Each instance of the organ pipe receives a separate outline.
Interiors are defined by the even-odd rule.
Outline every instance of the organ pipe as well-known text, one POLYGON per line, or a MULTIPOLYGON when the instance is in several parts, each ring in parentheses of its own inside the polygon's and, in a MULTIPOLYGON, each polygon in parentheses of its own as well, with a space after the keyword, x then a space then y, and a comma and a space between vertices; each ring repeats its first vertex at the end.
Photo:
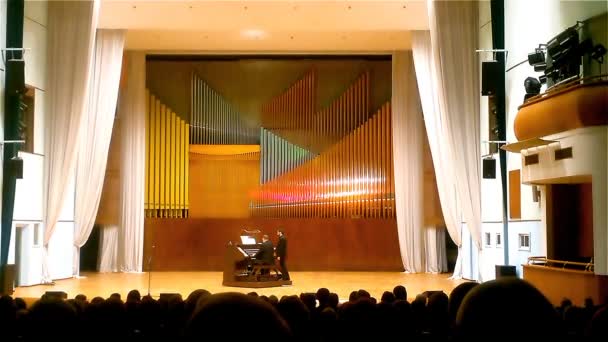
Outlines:
POLYGON ((147 90, 146 95, 146 160, 144 206, 146 217, 160 217, 183 218, 188 217, 188 152, 189 124, 147 90))

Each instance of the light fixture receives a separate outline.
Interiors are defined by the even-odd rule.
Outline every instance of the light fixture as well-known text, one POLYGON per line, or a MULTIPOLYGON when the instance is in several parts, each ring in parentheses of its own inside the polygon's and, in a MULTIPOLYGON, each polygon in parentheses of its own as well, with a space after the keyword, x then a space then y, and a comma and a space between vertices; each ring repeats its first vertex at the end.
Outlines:
POLYGON ((22 179, 23 177, 23 160, 18 156, 14 156, 16 157, 11 158, 9 162, 9 169, 13 174, 16 180, 17 179, 22 179))
POLYGON ((544 63, 539 63, 534 65, 534 71, 537 72, 544 72, 542 71, 546 70, 546 63, 542 62, 544 63))
POLYGON ((259 29, 246 29, 241 31, 241 35, 246 38, 251 39, 260 39, 264 38, 267 34, 266 31, 259 29))
POLYGON ((539 47, 540 48, 536 48, 534 52, 528 54, 528 60, 529 64, 533 66, 541 63, 545 63, 545 55, 543 49, 539 47))
POLYGON ((533 77, 527 77, 524 82, 524 86, 526 93, 524 97, 524 102, 525 102, 530 98, 540 94, 541 84, 541 82, 537 79, 533 77))

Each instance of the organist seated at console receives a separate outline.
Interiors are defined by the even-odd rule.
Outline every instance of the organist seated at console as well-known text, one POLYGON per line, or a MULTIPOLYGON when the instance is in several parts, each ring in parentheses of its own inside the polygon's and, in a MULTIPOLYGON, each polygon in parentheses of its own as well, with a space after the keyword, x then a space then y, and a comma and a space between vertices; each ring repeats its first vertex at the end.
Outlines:
MULTIPOLYGON (((254 264, 274 265, 274 248, 272 243, 269 239, 269 235, 264 234, 262 240, 263 241, 259 250, 254 256, 254 264)), ((266 269, 261 270, 261 274, 268 274, 270 270, 266 269)))

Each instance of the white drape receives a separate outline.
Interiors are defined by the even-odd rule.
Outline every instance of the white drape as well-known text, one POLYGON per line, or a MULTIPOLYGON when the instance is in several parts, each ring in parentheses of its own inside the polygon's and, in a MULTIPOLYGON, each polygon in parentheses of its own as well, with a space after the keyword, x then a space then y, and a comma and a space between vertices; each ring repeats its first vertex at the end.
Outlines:
POLYGON ((473 240, 478 250, 482 249, 481 236, 481 179, 480 120, 479 108, 480 98, 479 75, 479 60, 475 51, 478 47, 478 4, 474 1, 431 1, 428 6, 433 60, 436 66, 439 88, 437 88, 441 114, 446 118, 449 129, 449 142, 453 147, 454 169, 456 176, 456 185, 464 217, 473 240))
POLYGON ((143 259, 144 213, 145 151, 145 53, 139 52, 128 52, 126 56, 127 78, 125 88, 120 91, 119 110, 121 146, 121 195, 119 219, 120 223, 118 237, 118 260, 119 270, 123 272, 142 272, 143 259))
POLYGON ((99 205, 104 182, 108 153, 114 121, 121 71, 124 40, 124 32, 120 30, 97 30, 96 41, 92 79, 88 104, 81 132, 76 173, 75 223, 73 263, 73 276, 79 276, 79 269, 80 249, 87 241, 93 228, 99 205))
POLYGON ((46 134, 45 169, 47 183, 46 192, 44 244, 43 259, 43 282, 51 282, 48 264, 48 244, 54 232, 66 195, 66 191, 69 179, 74 175, 80 130, 87 99, 90 72, 99 8, 99 4, 95 1, 49 1, 48 6, 48 25, 47 29, 48 39, 48 69, 46 134))
POLYGON ((97 268, 99 272, 118 272, 117 259, 118 231, 118 227, 114 225, 108 226, 100 226, 100 237, 99 241, 98 262, 97 268))
POLYGON ((427 226, 425 229, 426 272, 431 273, 440 273, 448 271, 445 238, 445 227, 427 226))
POLYGON ((424 130, 419 96, 416 81, 411 51, 394 52, 392 58, 392 115, 393 149, 396 213, 399 243, 403 265, 406 272, 425 272, 425 258, 423 220, 423 141, 424 130))
MULTIPOLYGON (((435 172, 438 192, 443 215, 449 235, 459 249, 458 259, 460 259, 461 235, 461 226, 457 200, 456 185, 456 179, 452 162, 452 145, 446 140, 448 128, 439 109, 439 101, 436 89, 438 89, 435 65, 432 61, 432 50, 429 31, 412 31, 412 45, 417 81, 420 96, 423 110, 424 120, 435 172)), ((462 272, 461 268, 455 267, 454 274, 455 279, 461 277, 462 272)), ((457 266, 462 265, 457 260, 457 266)))
POLYGON ((478 61, 475 51, 477 47, 477 3, 466 1, 428 1, 428 7, 430 32, 412 32, 412 45, 416 72, 426 128, 435 170, 439 195, 443 213, 449 235, 459 248, 459 255, 453 277, 458 279, 462 274, 460 250, 462 245, 461 236, 461 219, 465 220, 478 250, 481 250, 480 160, 479 97, 478 61))

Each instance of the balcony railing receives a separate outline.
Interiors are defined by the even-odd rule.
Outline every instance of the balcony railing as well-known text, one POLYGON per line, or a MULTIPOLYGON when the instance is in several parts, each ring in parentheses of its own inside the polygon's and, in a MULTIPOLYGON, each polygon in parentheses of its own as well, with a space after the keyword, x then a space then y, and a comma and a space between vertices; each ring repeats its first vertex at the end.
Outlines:
POLYGON ((568 269, 572 269, 584 271, 593 273, 594 267, 593 258, 590 258, 589 262, 568 261, 560 260, 549 259, 543 256, 533 256, 528 258, 527 265, 543 266, 557 268, 568 269))

